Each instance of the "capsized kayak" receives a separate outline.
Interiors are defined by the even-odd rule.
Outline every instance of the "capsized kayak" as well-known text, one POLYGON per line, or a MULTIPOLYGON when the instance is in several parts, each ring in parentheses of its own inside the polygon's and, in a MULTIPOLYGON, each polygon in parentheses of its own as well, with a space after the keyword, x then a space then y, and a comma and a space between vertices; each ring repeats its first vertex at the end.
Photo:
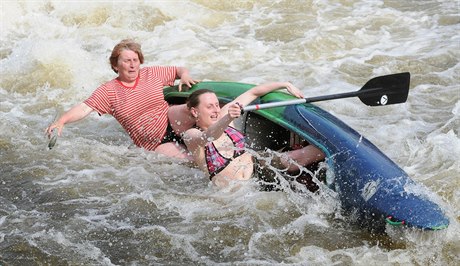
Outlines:
MULTIPOLYGON (((431 200, 432 196, 426 188, 412 180, 402 169, 362 135, 331 114, 311 103, 305 103, 244 112, 241 129, 247 138, 251 148, 279 150, 287 145, 294 145, 293 140, 297 142, 305 141, 321 149, 326 155, 326 161, 328 168, 324 182, 328 188, 337 192, 344 210, 352 212, 365 225, 370 223, 382 225, 388 224, 396 226, 405 226, 429 230, 438 230, 448 227, 449 221, 440 207, 431 200)), ((187 91, 178 92, 177 86, 164 88, 165 100, 172 104, 184 103, 189 94, 195 90, 204 88, 213 90, 222 104, 229 102, 242 93, 256 85, 232 82, 200 82, 187 91)), ((261 104, 273 102, 280 102, 295 99, 292 95, 276 91, 258 98, 253 104, 261 104)))

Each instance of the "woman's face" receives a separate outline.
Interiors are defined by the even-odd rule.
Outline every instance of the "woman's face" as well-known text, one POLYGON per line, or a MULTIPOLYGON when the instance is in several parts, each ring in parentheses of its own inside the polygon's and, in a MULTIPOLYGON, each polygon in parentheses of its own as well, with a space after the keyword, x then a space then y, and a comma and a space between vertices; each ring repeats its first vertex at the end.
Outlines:
POLYGON ((198 106, 191 109, 192 115, 197 118, 197 125, 203 129, 207 129, 212 124, 219 120, 221 110, 217 96, 213 93, 205 93, 199 96, 199 102, 198 106))
POLYGON ((131 50, 122 50, 118 58, 117 67, 116 65, 116 70, 118 70, 119 78, 120 81, 129 83, 133 82, 137 79, 139 72, 140 65, 140 61, 137 53, 131 50))

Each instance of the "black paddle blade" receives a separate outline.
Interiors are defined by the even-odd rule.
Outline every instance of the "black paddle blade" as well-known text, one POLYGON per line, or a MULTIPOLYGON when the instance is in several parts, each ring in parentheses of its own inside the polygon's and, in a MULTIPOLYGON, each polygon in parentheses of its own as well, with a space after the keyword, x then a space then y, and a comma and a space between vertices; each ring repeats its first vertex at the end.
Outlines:
POLYGON ((369 106, 378 106, 385 105, 402 103, 407 100, 410 82, 410 72, 403 72, 405 73, 400 73, 383 76, 376 77, 368 81, 361 89, 358 96, 360 100, 364 103, 369 106))

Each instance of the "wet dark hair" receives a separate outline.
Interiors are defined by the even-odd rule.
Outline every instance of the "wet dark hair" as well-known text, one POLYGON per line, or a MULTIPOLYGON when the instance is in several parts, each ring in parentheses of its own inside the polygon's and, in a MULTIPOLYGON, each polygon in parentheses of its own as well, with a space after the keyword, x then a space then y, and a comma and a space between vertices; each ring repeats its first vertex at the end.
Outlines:
POLYGON ((187 100, 187 105, 188 109, 191 109, 192 107, 196 107, 198 106, 200 102, 198 97, 206 93, 211 93, 215 94, 215 92, 209 89, 199 89, 190 94, 187 100))
POLYGON ((143 64, 144 62, 144 57, 141 49, 141 45, 137 43, 130 39, 124 39, 113 48, 111 55, 109 59, 111 66, 112 70, 116 73, 118 73, 118 72, 115 68, 117 65, 118 60, 120 53, 124 50, 130 50, 134 52, 138 55, 140 63, 143 64))

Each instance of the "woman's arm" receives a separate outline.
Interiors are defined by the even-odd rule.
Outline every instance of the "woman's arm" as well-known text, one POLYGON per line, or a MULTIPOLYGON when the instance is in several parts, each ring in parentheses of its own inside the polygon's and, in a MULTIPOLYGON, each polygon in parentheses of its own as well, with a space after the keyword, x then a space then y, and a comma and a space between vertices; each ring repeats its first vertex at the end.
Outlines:
POLYGON ((222 117, 220 120, 208 128, 204 133, 206 137, 205 139, 210 138, 216 139, 222 135, 227 126, 232 124, 233 120, 237 118, 241 115, 241 108, 245 106, 255 100, 256 98, 266 94, 272 91, 283 88, 287 88, 290 93, 299 98, 304 97, 301 91, 289 82, 273 82, 260 85, 254 87, 237 97, 231 102, 222 107, 220 114, 222 117))
POLYGON ((259 85, 254 87, 237 97, 231 102, 225 105, 221 110, 221 114, 227 113, 227 109, 230 104, 238 103, 242 107, 247 105, 259 97, 276 90, 286 88, 290 93, 296 97, 300 98, 304 97, 302 92, 292 84, 289 82, 270 82, 272 83, 267 83, 259 85))
POLYGON ((190 151, 198 147, 203 147, 209 142, 218 139, 224 132, 224 131, 233 120, 233 118, 228 114, 226 114, 216 122, 205 130, 201 131, 196 129, 190 129, 185 132, 183 139, 190 151))
POLYGON ((216 122, 203 131, 193 128, 186 131, 183 138, 186 145, 190 152, 200 147, 204 147, 208 142, 218 139, 224 132, 227 127, 232 123, 234 119, 238 118, 241 114, 241 106, 235 102, 228 107, 228 113, 224 115, 216 122))
POLYGON ((93 110, 93 109, 84 103, 81 103, 76 105, 69 110, 60 117, 57 121, 52 124, 45 130, 49 137, 51 135, 53 130, 56 128, 58 129, 58 135, 61 136, 62 130, 65 124, 75 122, 84 118, 90 114, 93 110))

